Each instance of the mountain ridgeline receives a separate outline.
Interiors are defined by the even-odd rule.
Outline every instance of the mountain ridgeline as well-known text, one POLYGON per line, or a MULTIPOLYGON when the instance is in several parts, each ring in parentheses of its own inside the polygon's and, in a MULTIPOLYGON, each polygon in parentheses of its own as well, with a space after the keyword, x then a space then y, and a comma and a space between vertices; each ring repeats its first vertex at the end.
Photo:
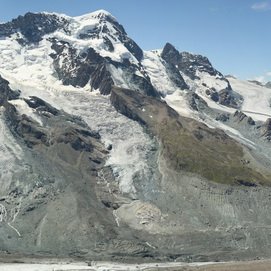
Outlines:
POLYGON ((271 153, 270 149, 271 133, 271 91, 268 84, 258 84, 253 81, 242 81, 230 76, 225 76, 213 67, 207 57, 186 52, 180 52, 169 42, 160 50, 144 51, 127 34, 123 26, 108 12, 101 10, 78 17, 47 13, 28 13, 9 22, 0 24, 0 151, 0 249, 3 254, 8 253, 27 255, 74 257, 99 260, 138 261, 221 261, 271 256, 269 246, 271 239, 269 232, 271 219, 269 208, 271 201, 271 153))

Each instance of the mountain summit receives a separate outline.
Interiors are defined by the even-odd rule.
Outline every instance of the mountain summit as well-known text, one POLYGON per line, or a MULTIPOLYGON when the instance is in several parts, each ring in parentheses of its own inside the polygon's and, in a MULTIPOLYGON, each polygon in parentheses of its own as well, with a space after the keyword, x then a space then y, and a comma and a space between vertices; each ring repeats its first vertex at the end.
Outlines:
POLYGON ((123 26, 108 12, 101 10, 86 15, 74 17, 53 13, 28 13, 0 26, 0 184, 0 248, 2 252, 27 255, 77 257, 87 259, 133 261, 211 261, 270 257, 269 245, 271 238, 268 232, 271 218, 269 210, 271 198, 271 153, 270 149, 271 131, 271 91, 268 87, 224 75, 215 68, 207 57, 186 52, 180 52, 169 42, 160 50, 144 51, 127 34, 123 26))

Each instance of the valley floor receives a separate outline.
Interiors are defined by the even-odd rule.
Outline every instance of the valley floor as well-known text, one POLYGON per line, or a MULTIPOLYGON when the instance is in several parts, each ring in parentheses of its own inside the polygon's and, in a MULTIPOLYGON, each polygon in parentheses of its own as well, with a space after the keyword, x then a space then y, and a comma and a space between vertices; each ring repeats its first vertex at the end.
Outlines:
POLYGON ((82 262, 62 262, 62 263, 51 260, 47 261, 34 260, 29 263, 0 263, 0 271, 15 271, 19 270, 24 271, 66 271, 70 270, 75 271, 83 270, 88 271, 137 271, 141 270, 150 271, 269 271, 271 268, 271 260, 244 261, 242 262, 214 263, 183 263, 179 262, 163 263, 153 263, 133 264, 129 264, 109 262, 93 262, 89 264, 82 262))

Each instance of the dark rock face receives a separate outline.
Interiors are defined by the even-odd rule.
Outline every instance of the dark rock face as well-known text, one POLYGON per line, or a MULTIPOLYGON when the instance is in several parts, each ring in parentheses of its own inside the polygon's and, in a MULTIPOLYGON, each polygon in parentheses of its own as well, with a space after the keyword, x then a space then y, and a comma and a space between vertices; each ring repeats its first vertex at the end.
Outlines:
POLYGON ((180 64, 181 58, 179 51, 174 47, 174 46, 169 43, 166 43, 161 54, 161 56, 166 62, 171 64, 175 66, 180 64))
MULTIPOLYGON (((83 87, 89 82, 91 76, 99 65, 103 63, 104 59, 91 48, 89 48, 86 52, 79 54, 75 48, 71 47, 69 43, 63 41, 59 41, 55 39, 52 39, 52 48, 56 53, 51 55, 53 62, 54 68, 59 78, 63 83, 65 85, 69 85, 83 87)), ((97 84, 94 85, 97 87, 97 84)))
POLYGON ((179 53, 174 46, 169 43, 167 43, 163 49, 162 53, 161 54, 162 59, 165 60, 166 64, 165 63, 166 70, 171 80, 176 86, 177 87, 183 89, 188 89, 188 87, 180 73, 177 67, 178 67, 178 62, 179 64, 181 58, 179 53))
POLYGON ((150 82, 149 78, 144 76, 139 76, 135 73, 140 70, 135 64, 130 63, 128 59, 124 59, 122 63, 113 61, 111 59, 102 57, 92 48, 88 48, 87 52, 80 53, 68 43, 63 41, 59 41, 55 39, 52 39, 52 48, 56 53, 52 54, 54 68, 59 78, 63 83, 65 85, 71 85, 75 87, 83 87, 90 83, 91 88, 95 90, 99 88, 100 93, 106 95, 110 94, 114 82, 110 73, 108 66, 112 65, 123 71, 123 76, 131 88, 137 91, 144 91, 147 95, 154 96, 158 96, 158 94, 150 82))
POLYGON ((261 126, 261 135, 267 139, 267 140, 271 141, 271 118, 268 118, 265 123, 261 126))
POLYGON ((166 62, 165 65, 167 73, 170 79, 175 85, 177 87, 183 90, 187 89, 189 88, 185 81, 181 75, 178 69, 172 64, 168 62, 166 62))
MULTIPOLYGON (((114 62, 108 57, 102 57, 96 52, 94 48, 88 48, 82 51, 75 48, 68 42, 52 37, 48 39, 52 43, 51 47, 54 52, 50 55, 53 60, 53 67, 58 78, 62 81, 64 85, 71 85, 75 87, 84 87, 89 83, 92 90, 99 89, 100 93, 106 95, 110 94, 114 81, 108 69, 108 65, 118 66, 118 68, 122 69, 127 82, 129 83, 129 87, 137 91, 145 91, 148 95, 157 96, 158 94, 152 85, 147 75, 143 74, 144 70, 139 62, 137 66, 131 64, 128 59, 124 59, 119 63, 114 62), (142 77, 135 73, 138 72, 142 73, 142 77)), ((9 36, 16 33, 22 33, 22 38, 18 41, 22 45, 40 42, 44 35, 52 33, 58 29, 62 31, 68 32, 70 21, 60 16, 53 14, 42 14, 28 13, 24 16, 20 16, 8 23, 0 25, 0 36, 9 36)), ((120 41, 135 58, 139 61, 143 58, 143 52, 139 46, 131 39, 127 35, 123 27, 109 14, 105 12, 101 12, 94 15, 98 22, 96 27, 89 29, 83 29, 81 33, 78 33, 78 38, 85 39, 102 38, 104 41, 105 49, 111 52, 115 50, 113 41, 120 41), (108 23, 112 25, 113 29, 108 27, 108 23)), ((184 84, 184 82, 179 82, 177 77, 176 82, 180 84, 184 84)))
POLYGON ((229 120, 230 116, 230 114, 226 114, 222 113, 223 114, 219 114, 216 118, 217 121, 226 122, 229 120))
POLYGON ((63 112, 59 111, 41 99, 32 96, 29 100, 25 100, 30 107, 36 109, 36 111, 41 117, 45 117, 46 126, 44 127, 35 121, 29 118, 25 115, 18 114, 15 107, 8 103, 5 106, 5 115, 10 127, 14 134, 22 138, 28 147, 33 148, 34 146, 42 144, 48 147, 52 145, 61 143, 68 144, 75 150, 78 151, 93 152, 93 147, 92 140, 100 140, 100 134, 87 128, 85 123, 63 112))
POLYGON ((34 109, 41 114, 45 114, 48 116, 47 112, 55 116, 59 114, 60 113, 57 109, 53 107, 49 104, 41 99, 35 96, 30 96, 29 99, 24 99, 24 100, 28 105, 29 107, 34 109))
POLYGON ((221 90, 217 90, 213 88, 207 89, 206 93, 213 101, 218 102, 223 105, 236 108, 238 107, 238 98, 234 95, 231 87, 228 81, 221 73, 214 69, 208 58, 201 55, 197 55, 186 52, 178 52, 174 46, 168 43, 167 43, 162 51, 161 56, 166 62, 168 67, 166 68, 169 72, 171 80, 179 87, 183 89, 189 89, 180 73, 181 72, 188 76, 192 80, 201 79, 197 76, 197 72, 205 72, 212 76, 215 76, 224 81, 227 85, 226 89, 221 90))
POLYGON ((218 96, 219 96, 218 102, 223 105, 235 108, 239 108, 237 107, 239 106, 237 101, 241 99, 240 98, 238 99, 235 97, 231 88, 231 87, 222 90, 218 92, 218 96))
POLYGON ((189 105, 192 109, 196 111, 200 111, 208 107, 207 103, 198 95, 195 93, 189 93, 187 97, 188 97, 188 101, 189 105))
POLYGON ((210 96, 211 99, 216 102, 219 102, 219 97, 220 99, 218 92, 213 88, 209 89, 207 89, 206 92, 207 95, 210 96))
POLYGON ((265 85, 265 87, 270 88, 271 88, 271 82, 267 82, 265 85))
POLYGON ((92 88, 96 90, 97 89, 99 88, 100 93, 104 95, 107 95, 111 93, 112 87, 114 84, 111 75, 107 69, 106 64, 104 63, 100 63, 102 64, 97 65, 96 69, 93 72, 91 76, 91 81, 90 83, 92 88))
POLYGON ((30 148, 33 148, 34 146, 42 144, 46 146, 49 146, 49 140, 48 133, 47 129, 44 128, 39 126, 36 122, 29 118, 25 115, 22 115, 22 116, 17 113, 16 109, 13 105, 9 104, 7 104, 5 108, 5 116, 11 130, 15 136, 18 136, 23 139, 25 144, 30 148))
POLYGON ((0 24, 0 37, 2 36, 6 37, 18 32, 19 32, 23 35, 23 39, 18 39, 18 42, 22 44, 29 43, 36 43, 42 40, 42 37, 47 34, 51 33, 55 31, 59 28, 65 29, 68 23, 68 21, 53 14, 33 13, 28 12, 24 15, 12 20, 12 21, 4 24, 0 24))
POLYGON ((196 71, 205 72, 209 73, 210 75, 214 76, 219 75, 217 76, 222 76, 222 74, 215 69, 213 67, 208 58, 201 55, 197 55, 186 52, 181 52, 180 55, 180 60, 178 64, 178 68, 193 80, 197 79, 198 78, 196 75, 196 71))
POLYGON ((17 90, 17 92, 10 89, 9 87, 9 83, 8 81, 4 79, 0 76, 0 106, 1 106, 9 100, 17 99, 20 94, 17 90))
POLYGON ((234 114, 234 117, 235 121, 236 121, 249 124, 250 125, 255 125, 255 121, 250 117, 249 117, 244 113, 240 111, 237 110, 234 114))
POLYGON ((180 57, 181 55, 180 61, 178 65, 179 70, 181 71, 193 80, 200 79, 196 73, 197 71, 201 72, 205 72, 212 76, 215 76, 226 83, 226 89, 219 90, 212 88, 206 90, 206 94, 209 95, 212 100, 221 104, 229 107, 238 108, 241 97, 237 97, 238 95, 233 93, 233 91, 229 82, 222 74, 213 67, 208 58, 200 55, 196 55, 185 52, 180 53, 180 57))
POLYGON ((54 39, 52 41, 52 49, 54 49, 56 53, 51 55, 56 73, 64 85, 71 85, 75 87, 83 87, 90 82, 91 88, 95 90, 99 88, 101 94, 106 95, 110 93, 113 85, 114 84, 110 74, 107 70, 107 60, 103 58, 98 54, 96 53, 94 49, 90 48, 84 53, 79 54, 76 49, 71 47, 69 43, 68 43, 54 39))

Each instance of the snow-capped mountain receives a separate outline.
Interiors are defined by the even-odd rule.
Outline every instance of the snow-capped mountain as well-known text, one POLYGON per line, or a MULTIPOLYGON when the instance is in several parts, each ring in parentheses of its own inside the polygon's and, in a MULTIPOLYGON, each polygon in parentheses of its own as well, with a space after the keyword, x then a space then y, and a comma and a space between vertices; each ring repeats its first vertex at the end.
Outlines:
POLYGON ((78 17, 46 13, 28 13, 0 26, 0 138, 0 216, 1 250, 26 254, 77 256, 94 259, 110 259, 209 260, 243 259, 258 256, 270 256, 269 245, 270 204, 271 158, 270 144, 271 136, 271 89, 266 86, 249 81, 242 81, 230 76, 225 76, 214 68, 207 57, 180 51, 168 43, 160 50, 144 51, 127 35, 123 26, 108 12, 101 10, 78 17))

